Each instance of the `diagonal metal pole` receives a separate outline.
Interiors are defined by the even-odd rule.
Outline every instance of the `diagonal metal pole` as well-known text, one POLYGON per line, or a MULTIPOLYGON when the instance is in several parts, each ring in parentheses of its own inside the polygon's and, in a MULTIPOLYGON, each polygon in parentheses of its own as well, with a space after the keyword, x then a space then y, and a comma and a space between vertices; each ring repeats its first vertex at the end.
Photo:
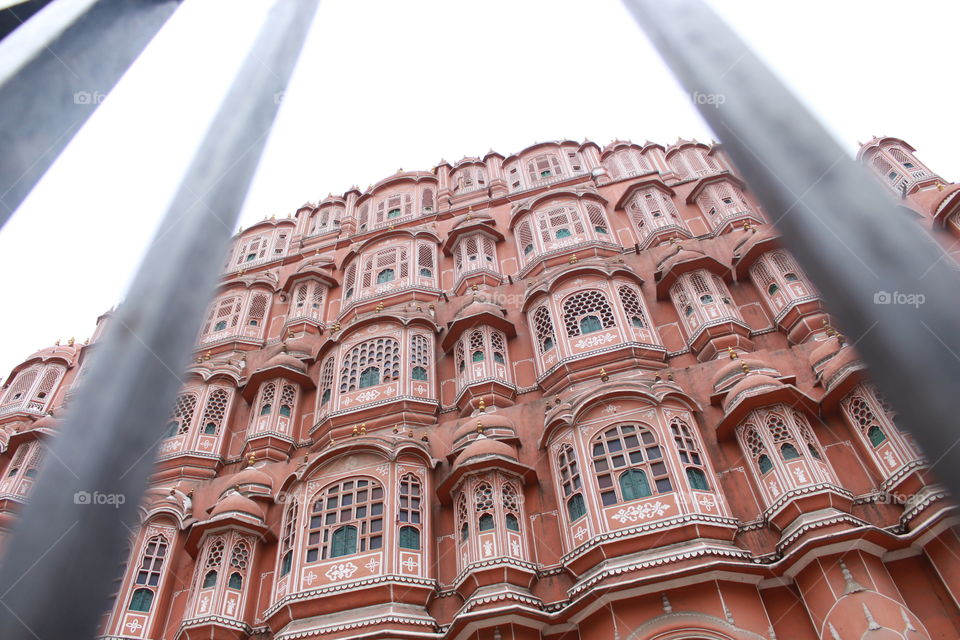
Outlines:
POLYGON ((164 426, 167 421, 199 331, 202 313, 212 297, 218 270, 279 105, 317 7, 319 0, 277 0, 197 153, 120 309, 92 357, 90 373, 83 383, 38 478, 30 501, 13 533, 0 565, 0 638, 7 640, 70 640, 93 637, 103 611, 108 608, 108 595, 129 534, 138 527, 137 511, 164 426))
POLYGON ((960 377, 960 309, 955 292, 960 291, 958 266, 924 230, 896 209, 893 200, 862 167, 858 166, 740 38, 701 0, 623 0, 692 99, 765 208, 787 245, 822 293, 844 330, 856 339, 857 348, 877 382, 932 461, 936 475, 956 494, 960 496, 960 430, 956 427, 957 382, 960 377), (896 304, 892 292, 911 295, 913 304, 896 304))
POLYGON ((0 43, 0 150, 0 229, 128 68, 180 4, 178 0, 55 0, 0 43))

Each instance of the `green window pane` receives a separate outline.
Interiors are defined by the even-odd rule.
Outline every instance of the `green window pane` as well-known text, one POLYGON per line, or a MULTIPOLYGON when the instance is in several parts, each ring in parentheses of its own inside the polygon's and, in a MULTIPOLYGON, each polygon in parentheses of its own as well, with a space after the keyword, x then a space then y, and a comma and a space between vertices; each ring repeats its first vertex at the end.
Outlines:
POLYGON ((619 477, 621 492, 625 501, 646 497, 652 495, 648 480, 644 471, 637 469, 629 469, 619 477))
POLYGON ((361 389, 376 385, 380 383, 380 370, 376 367, 369 367, 361 373, 359 381, 359 388, 361 389))
POLYGON ((768 456, 764 454, 759 457, 758 461, 758 465, 760 470, 762 474, 765 474, 772 470, 773 466, 771 461, 768 456))
POLYGON ((868 437, 871 443, 874 447, 878 446, 886 440, 886 437, 883 431, 877 426, 872 426, 868 431, 868 437))
POLYGON ((781 446, 781 454, 784 460, 789 460, 798 458, 801 456, 797 450, 792 444, 787 443, 781 446))
POLYGON ((243 580, 242 576, 239 572, 235 572, 231 574, 228 583, 228 587, 232 589, 239 590, 242 588, 242 584, 243 580))
POLYGON ((217 571, 211 570, 205 575, 203 583, 201 588, 208 588, 216 586, 217 576, 217 571))
POLYGON ((387 283, 395 279, 395 270, 387 268, 389 269, 384 269, 378 273, 377 278, 377 284, 382 284, 387 283))
POLYGON ((602 330, 602 325, 600 319, 595 316, 590 315, 583 317, 580 321, 580 330, 581 334, 585 334, 602 330))
POLYGON ((142 588, 134 591, 129 608, 130 611, 149 612, 151 607, 154 595, 151 590, 142 588))
POLYGON ((702 470, 695 468, 686 468, 686 474, 690 484, 691 489, 700 490, 709 490, 709 488, 705 474, 702 470))
POLYGON ((571 522, 575 521, 587 514, 584 500, 581 493, 580 495, 579 493, 572 496, 567 502, 568 512, 571 522))
POLYGON ((513 514, 506 514, 505 520, 506 529, 519 532, 520 528, 518 518, 513 514))
POLYGON ((420 537, 419 530, 414 527, 409 526, 405 526, 400 528, 399 537, 399 547, 405 549, 420 550, 420 537))
POLYGON ((352 554, 356 553, 357 545, 357 527, 350 525, 335 530, 332 536, 330 557, 333 558, 352 554))
POLYGON ((421 366, 417 366, 412 369, 412 380, 420 380, 424 381, 427 380, 427 372, 425 368, 421 366))

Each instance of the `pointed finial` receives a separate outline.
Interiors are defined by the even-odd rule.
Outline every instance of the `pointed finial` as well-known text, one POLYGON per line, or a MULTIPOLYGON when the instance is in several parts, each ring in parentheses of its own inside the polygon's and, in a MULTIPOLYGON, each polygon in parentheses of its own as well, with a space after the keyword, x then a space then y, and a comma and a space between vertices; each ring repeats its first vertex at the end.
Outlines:
POLYGON ((61 339, 57 339, 55 342, 55 346, 60 346, 61 339))
POLYGON ((578 262, 578 258, 577 254, 573 254, 570 258, 569 260, 569 264, 575 264, 578 262))
POLYGON ((865 601, 862 605, 865 617, 868 623, 868 630, 880 630, 881 626, 877 623, 868 607, 865 601))
POLYGON ((478 421, 477 424, 476 428, 476 432, 479 434, 483 434, 484 430, 484 426, 482 422, 478 421))
POLYGON ((75 338, 74 337, 70 337, 68 341, 68 346, 73 346, 75 342, 75 338))
POLYGON ((844 595, 860 592, 866 589, 856 581, 842 558, 839 562, 840 569, 845 581, 845 588, 844 595))
POLYGON ((247 466, 250 467, 254 466, 256 458, 255 454, 252 452, 248 455, 247 462, 247 466))
POLYGON ((478 410, 481 413, 485 413, 485 407, 486 407, 484 399, 482 397, 479 399, 478 410))
POLYGON ((730 346, 728 346, 727 349, 729 357, 731 360, 735 360, 739 357, 736 351, 730 346))
POLYGON ((609 381, 609 376, 603 367, 602 366, 599 373, 602 382, 606 382, 609 381))
POLYGON ((672 606, 670 602, 666 593, 661 593, 661 601, 664 612, 668 614, 672 612, 672 606))

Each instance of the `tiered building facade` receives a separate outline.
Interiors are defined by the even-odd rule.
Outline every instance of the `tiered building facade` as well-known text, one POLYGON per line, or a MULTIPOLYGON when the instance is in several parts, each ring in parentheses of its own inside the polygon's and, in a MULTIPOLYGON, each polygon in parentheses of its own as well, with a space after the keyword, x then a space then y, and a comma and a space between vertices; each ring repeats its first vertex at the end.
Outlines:
MULTIPOLYGON (((103 619, 104 638, 187 640, 204 638, 514 640, 542 639, 749 640, 947 639, 960 637, 960 550, 954 510, 911 437, 897 428, 895 412, 869 380, 858 355, 833 325, 814 285, 785 250, 767 217, 719 146, 681 140, 672 145, 562 141, 537 144, 507 158, 495 152, 422 171, 399 172, 368 188, 306 204, 288 218, 263 220, 237 235, 197 343, 196 356, 159 446, 159 458, 112 610, 103 619)), ((89 344, 59 344, 36 352, 13 370, 0 393, 0 531, 9 532, 92 351, 110 319, 106 314, 89 344)), ((875 138, 858 155, 910 215, 942 237, 960 236, 960 189, 926 168, 902 139, 875 138)))

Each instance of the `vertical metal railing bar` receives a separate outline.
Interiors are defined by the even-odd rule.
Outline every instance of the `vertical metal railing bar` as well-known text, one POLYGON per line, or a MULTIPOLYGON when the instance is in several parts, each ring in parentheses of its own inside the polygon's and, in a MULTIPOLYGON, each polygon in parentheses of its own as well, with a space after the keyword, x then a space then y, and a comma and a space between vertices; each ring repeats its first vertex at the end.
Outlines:
POLYGON ((138 508, 160 439, 182 381, 178 374, 186 368, 230 238, 285 89, 320 0, 277 0, 199 149, 134 280, 125 303, 120 306, 91 360, 91 372, 82 384, 34 486, 30 502, 13 532, 0 564, 0 639, 46 640, 91 638, 108 604, 108 597, 126 542, 138 526, 138 508), (117 496, 110 504, 97 504, 96 495, 117 496), (93 500, 75 501, 75 492, 89 492, 93 500))
POLYGON ((960 309, 956 296, 960 283, 957 265, 921 227, 895 208, 895 202, 864 169, 851 160, 827 132, 734 32, 701 0, 623 0, 719 138, 788 246, 822 293, 829 308, 870 369, 870 375, 889 398, 934 465, 934 473, 955 493, 960 495, 960 434, 955 421, 960 363, 960 309), (877 292, 913 294, 915 304, 878 304, 877 292))
POLYGON ((0 167, 0 229, 2 227, 127 69, 178 7, 180 0, 99 0, 88 7, 89 0, 57 0, 32 18, 0 45, 0 167))

